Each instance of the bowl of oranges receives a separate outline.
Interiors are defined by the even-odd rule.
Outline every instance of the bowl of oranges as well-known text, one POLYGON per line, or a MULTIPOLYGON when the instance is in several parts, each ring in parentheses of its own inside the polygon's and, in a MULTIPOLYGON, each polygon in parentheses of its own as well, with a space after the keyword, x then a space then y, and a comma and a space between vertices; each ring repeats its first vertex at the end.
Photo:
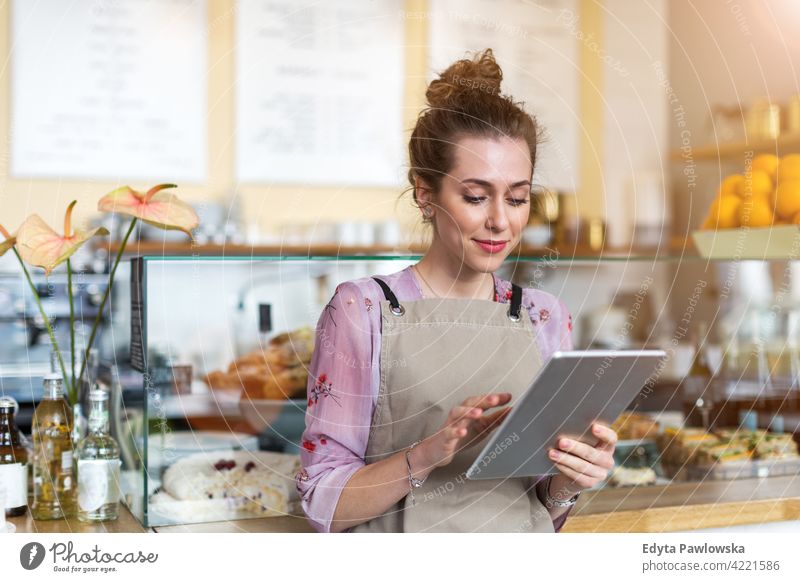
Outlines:
POLYGON ((723 180, 699 230, 693 232, 693 238, 700 255, 706 258, 733 259, 800 259, 800 154, 792 154, 780 158, 771 154, 761 154, 754 157, 743 173, 728 176, 723 180))

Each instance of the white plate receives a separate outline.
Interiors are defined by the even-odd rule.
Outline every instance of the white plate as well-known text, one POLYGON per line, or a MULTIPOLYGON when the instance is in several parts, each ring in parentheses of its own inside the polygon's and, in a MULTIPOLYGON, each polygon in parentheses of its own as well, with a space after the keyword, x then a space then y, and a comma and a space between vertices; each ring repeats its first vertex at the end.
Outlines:
POLYGON ((712 259, 740 260, 749 259, 763 260, 774 259, 797 259, 800 255, 800 225, 782 225, 780 226, 753 228, 737 228, 713 230, 700 230, 692 232, 692 236, 699 253, 703 258, 712 259))
MULTIPOLYGON (((258 450, 258 437, 254 435, 223 431, 182 431, 178 432, 169 432, 162 436, 158 433, 151 434, 148 440, 148 464, 150 468, 159 467, 163 465, 165 461, 170 464, 179 458, 198 452, 211 452, 223 450, 258 450)), ((142 445, 141 438, 138 444, 142 445)))

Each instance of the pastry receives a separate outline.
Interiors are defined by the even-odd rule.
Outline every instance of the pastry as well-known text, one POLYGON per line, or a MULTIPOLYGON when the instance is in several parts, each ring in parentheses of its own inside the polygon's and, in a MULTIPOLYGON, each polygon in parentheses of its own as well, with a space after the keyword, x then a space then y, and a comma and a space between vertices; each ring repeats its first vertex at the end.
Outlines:
POLYGON ((664 463, 682 466, 689 462, 697 448, 701 446, 713 446, 721 442, 718 437, 699 428, 675 428, 669 427, 657 438, 657 443, 662 453, 662 459, 664 463))
POLYGON ((619 440, 637 440, 655 438, 659 431, 659 422, 646 415, 639 413, 626 411, 621 414, 613 424, 611 428, 618 434, 619 440))
POLYGON ((296 513, 299 501, 294 478, 301 465, 299 456, 265 451, 225 451, 210 453, 197 453, 180 459, 168 468, 163 475, 161 490, 151 495, 150 504, 154 510, 174 518, 188 521, 221 520, 253 516, 266 517, 296 513))
POLYGON ((793 439, 792 435, 787 433, 766 433, 752 440, 754 455, 760 459, 776 459, 798 457, 797 445, 793 439))
POLYGON ((728 442, 710 445, 705 443, 697 448, 694 452, 692 462, 697 465, 710 465, 718 462, 723 463, 746 460, 750 460, 750 452, 747 441, 741 440, 732 440, 728 442))
POLYGON ((635 468, 619 467, 615 467, 609 479, 609 484, 613 486, 620 486, 651 485, 656 483, 657 476, 654 470, 650 467, 635 468))
POLYGON ((262 398, 269 399, 279 399, 303 397, 306 393, 308 378, 308 369, 304 366, 299 366, 292 368, 288 368, 281 372, 270 377, 263 384, 261 390, 262 398))
POLYGON ((292 332, 280 334, 271 339, 266 352, 268 360, 270 364, 277 364, 284 367, 293 367, 310 362, 314 347, 314 331, 309 327, 304 327, 292 332))
POLYGON ((293 331, 280 334, 271 339, 264 349, 259 349, 244 355, 229 364, 226 371, 215 371, 206 375, 205 380, 208 386, 215 390, 241 390, 250 399, 283 400, 289 398, 304 398, 308 379, 307 368, 313 353, 315 339, 314 332, 310 327, 304 327, 293 331))

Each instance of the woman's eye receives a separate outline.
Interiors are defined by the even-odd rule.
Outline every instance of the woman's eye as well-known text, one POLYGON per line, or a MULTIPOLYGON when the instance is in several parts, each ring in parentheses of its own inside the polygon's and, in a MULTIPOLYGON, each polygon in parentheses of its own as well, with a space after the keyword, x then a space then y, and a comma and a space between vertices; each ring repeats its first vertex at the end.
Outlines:
POLYGON ((465 195, 463 196, 465 201, 471 204, 478 204, 485 200, 487 198, 485 197, 476 197, 465 195))
POLYGON ((513 205, 511 206, 520 206, 528 203, 528 199, 515 199, 513 198, 508 201, 513 205))

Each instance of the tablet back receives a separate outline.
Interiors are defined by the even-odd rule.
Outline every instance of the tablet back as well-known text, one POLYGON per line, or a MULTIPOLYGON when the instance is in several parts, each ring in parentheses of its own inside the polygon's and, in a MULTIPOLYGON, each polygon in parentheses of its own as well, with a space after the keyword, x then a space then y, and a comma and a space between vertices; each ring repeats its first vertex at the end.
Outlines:
POLYGON ((556 352, 542 368, 526 392, 519 398, 502 424, 489 436, 483 449, 466 473, 468 479, 491 479, 532 476, 559 472, 546 454, 550 448, 556 448, 557 439, 563 436, 595 445, 599 440, 591 434, 591 426, 595 421, 610 426, 635 398, 667 354, 662 350, 591 350, 556 352))

